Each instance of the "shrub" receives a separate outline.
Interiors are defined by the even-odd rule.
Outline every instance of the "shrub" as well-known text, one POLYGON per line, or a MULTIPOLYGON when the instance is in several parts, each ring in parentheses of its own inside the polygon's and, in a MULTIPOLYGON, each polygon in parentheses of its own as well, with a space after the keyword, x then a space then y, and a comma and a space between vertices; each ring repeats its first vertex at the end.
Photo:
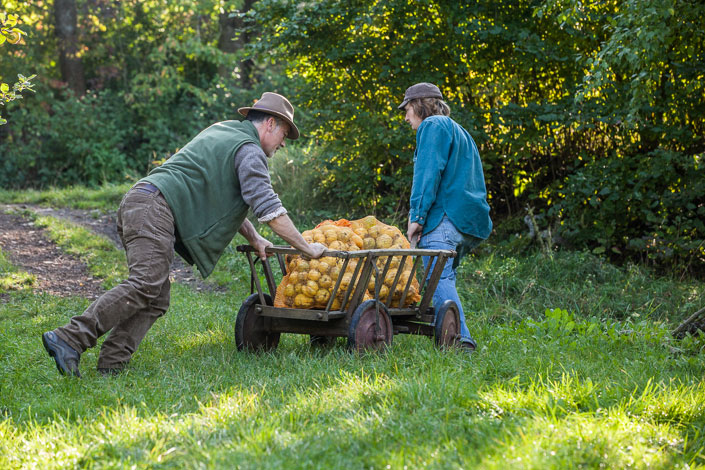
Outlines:
POLYGON ((91 91, 79 99, 61 92, 57 97, 50 91, 42 90, 25 101, 25 106, 12 108, 11 122, 3 128, 4 138, 0 134, 0 186, 6 188, 39 188, 80 184, 94 187, 104 183, 119 183, 144 176, 159 161, 169 157, 204 128, 216 121, 240 118, 235 109, 251 101, 251 96, 258 92, 240 90, 228 83, 215 82, 197 94, 182 92, 175 94, 168 99, 146 99, 137 103, 134 93, 109 90, 91 91))
POLYGON ((705 266, 705 171, 700 157, 662 149, 657 149, 648 153, 612 157, 593 161, 567 178, 565 186, 559 190, 560 200, 550 211, 562 219, 563 236, 579 245, 588 245, 596 253, 606 252, 613 256, 635 258, 655 264, 697 271, 705 266))
POLYGON ((42 101, 36 106, 19 108, 12 116, 9 134, 0 147, 3 157, 0 169, 0 186, 20 188, 36 186, 83 184, 94 186, 106 181, 113 181, 117 178, 123 178, 128 168, 126 145, 132 129, 123 109, 115 104, 116 96, 106 93, 101 95, 90 93, 81 100, 69 98, 54 102, 50 108, 42 106, 42 101))

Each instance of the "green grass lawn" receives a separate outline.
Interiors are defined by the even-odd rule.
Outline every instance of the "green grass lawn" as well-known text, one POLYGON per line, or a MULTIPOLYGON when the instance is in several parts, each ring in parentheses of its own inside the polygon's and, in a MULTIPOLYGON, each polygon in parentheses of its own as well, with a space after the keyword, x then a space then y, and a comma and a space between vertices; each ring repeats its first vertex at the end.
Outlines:
MULTIPOLYGON (((456 350, 438 350, 429 338, 399 335, 386 353, 359 355, 347 352, 343 338, 332 348, 312 348, 303 335, 283 335, 278 350, 261 355, 236 351, 233 330, 236 312, 249 291, 246 262, 230 249, 220 264, 218 278, 230 287, 227 293, 197 292, 185 286, 174 285, 170 310, 149 332, 125 374, 105 379, 96 370, 98 347, 81 356, 82 379, 61 377, 41 345, 41 333, 61 325, 88 305, 86 300, 34 294, 30 289, 7 291, 0 302, 0 469, 9 468, 327 468, 688 468, 705 467, 705 340, 699 337, 676 341, 669 330, 700 307, 702 282, 664 278, 636 266, 617 268, 587 253, 561 252, 548 256, 533 252, 517 257, 487 245, 478 256, 463 261, 458 282, 469 325, 480 347, 472 357, 456 350)), ((99 254, 85 260, 100 267, 111 255, 93 249, 83 233, 77 240, 70 232, 62 236, 99 254)))
POLYGON ((0 189, 0 202, 7 203, 35 204, 44 206, 59 207, 68 207, 78 209, 95 209, 105 211, 112 211, 116 210, 125 192, 130 188, 133 183, 127 182, 119 185, 106 185, 102 188, 94 189, 78 186, 58 189, 52 188, 41 190, 12 191, 0 189))

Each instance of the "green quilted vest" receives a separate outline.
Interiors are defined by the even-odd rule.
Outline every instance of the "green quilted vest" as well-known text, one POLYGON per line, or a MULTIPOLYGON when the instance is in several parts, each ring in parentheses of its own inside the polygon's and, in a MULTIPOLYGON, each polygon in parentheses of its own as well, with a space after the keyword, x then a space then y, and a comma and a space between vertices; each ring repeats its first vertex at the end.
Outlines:
POLYGON ((234 155, 245 142, 260 145, 258 132, 251 122, 233 120, 216 123, 204 130, 162 165, 154 169, 142 180, 153 184, 158 187, 172 210, 178 235, 176 250, 188 263, 195 264, 204 278, 211 274, 218 260, 241 226, 249 208, 241 196, 240 185, 234 166, 234 155))

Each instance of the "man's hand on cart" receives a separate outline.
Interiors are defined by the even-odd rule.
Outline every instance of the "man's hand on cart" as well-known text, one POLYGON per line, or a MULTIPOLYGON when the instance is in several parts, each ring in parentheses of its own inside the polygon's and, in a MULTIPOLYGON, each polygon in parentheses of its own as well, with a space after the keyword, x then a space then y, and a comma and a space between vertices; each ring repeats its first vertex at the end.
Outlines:
POLYGON ((326 246, 320 243, 313 243, 308 245, 308 250, 301 250, 305 257, 310 258, 320 258, 324 251, 328 249, 326 246))
POLYGON ((265 252, 266 248, 273 246, 273 243, 268 240, 263 238, 264 237, 259 236, 258 239, 254 240, 251 244, 256 251, 258 257, 263 259, 274 254, 265 252))
POLYGON ((265 258, 269 256, 265 251, 266 248, 274 245, 264 238, 257 232, 252 224, 249 220, 245 219, 242 224, 238 232, 243 235, 251 246, 256 249, 257 255, 261 258, 265 258))
POLYGON ((287 214, 285 214, 267 222, 273 231, 294 248, 302 252, 303 255, 310 258, 319 258, 327 248, 327 247, 319 243, 308 244, 291 221, 287 214))

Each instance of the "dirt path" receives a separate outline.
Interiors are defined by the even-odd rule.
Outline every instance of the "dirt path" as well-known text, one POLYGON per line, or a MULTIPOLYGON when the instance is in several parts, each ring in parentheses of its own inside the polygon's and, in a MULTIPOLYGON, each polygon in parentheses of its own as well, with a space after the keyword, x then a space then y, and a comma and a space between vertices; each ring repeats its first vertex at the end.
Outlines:
MULTIPOLYGON (((21 211, 30 210, 42 216, 49 216, 69 221, 87 228, 111 240, 116 247, 123 250, 117 233, 115 213, 106 214, 96 211, 45 208, 31 205, 20 204, 18 205, 0 205, 0 245, 6 258, 14 265, 27 272, 36 276, 38 285, 33 290, 59 296, 77 295, 92 299, 96 298, 104 292, 100 285, 102 280, 93 277, 89 274, 85 265, 78 259, 61 251, 49 238, 44 229, 35 226, 31 219, 21 215, 21 211)), ((171 272, 172 281, 189 285, 198 290, 220 290, 217 287, 204 282, 176 255, 171 272)))
POLYGON ((103 291, 101 287, 101 280, 93 277, 88 273, 85 265, 75 258, 64 253, 46 237, 43 229, 37 228, 31 220, 17 215, 0 212, 0 245, 5 256, 12 264, 27 272, 36 276, 37 280, 35 291, 47 293, 58 296, 78 295, 93 299, 98 297, 103 291))

